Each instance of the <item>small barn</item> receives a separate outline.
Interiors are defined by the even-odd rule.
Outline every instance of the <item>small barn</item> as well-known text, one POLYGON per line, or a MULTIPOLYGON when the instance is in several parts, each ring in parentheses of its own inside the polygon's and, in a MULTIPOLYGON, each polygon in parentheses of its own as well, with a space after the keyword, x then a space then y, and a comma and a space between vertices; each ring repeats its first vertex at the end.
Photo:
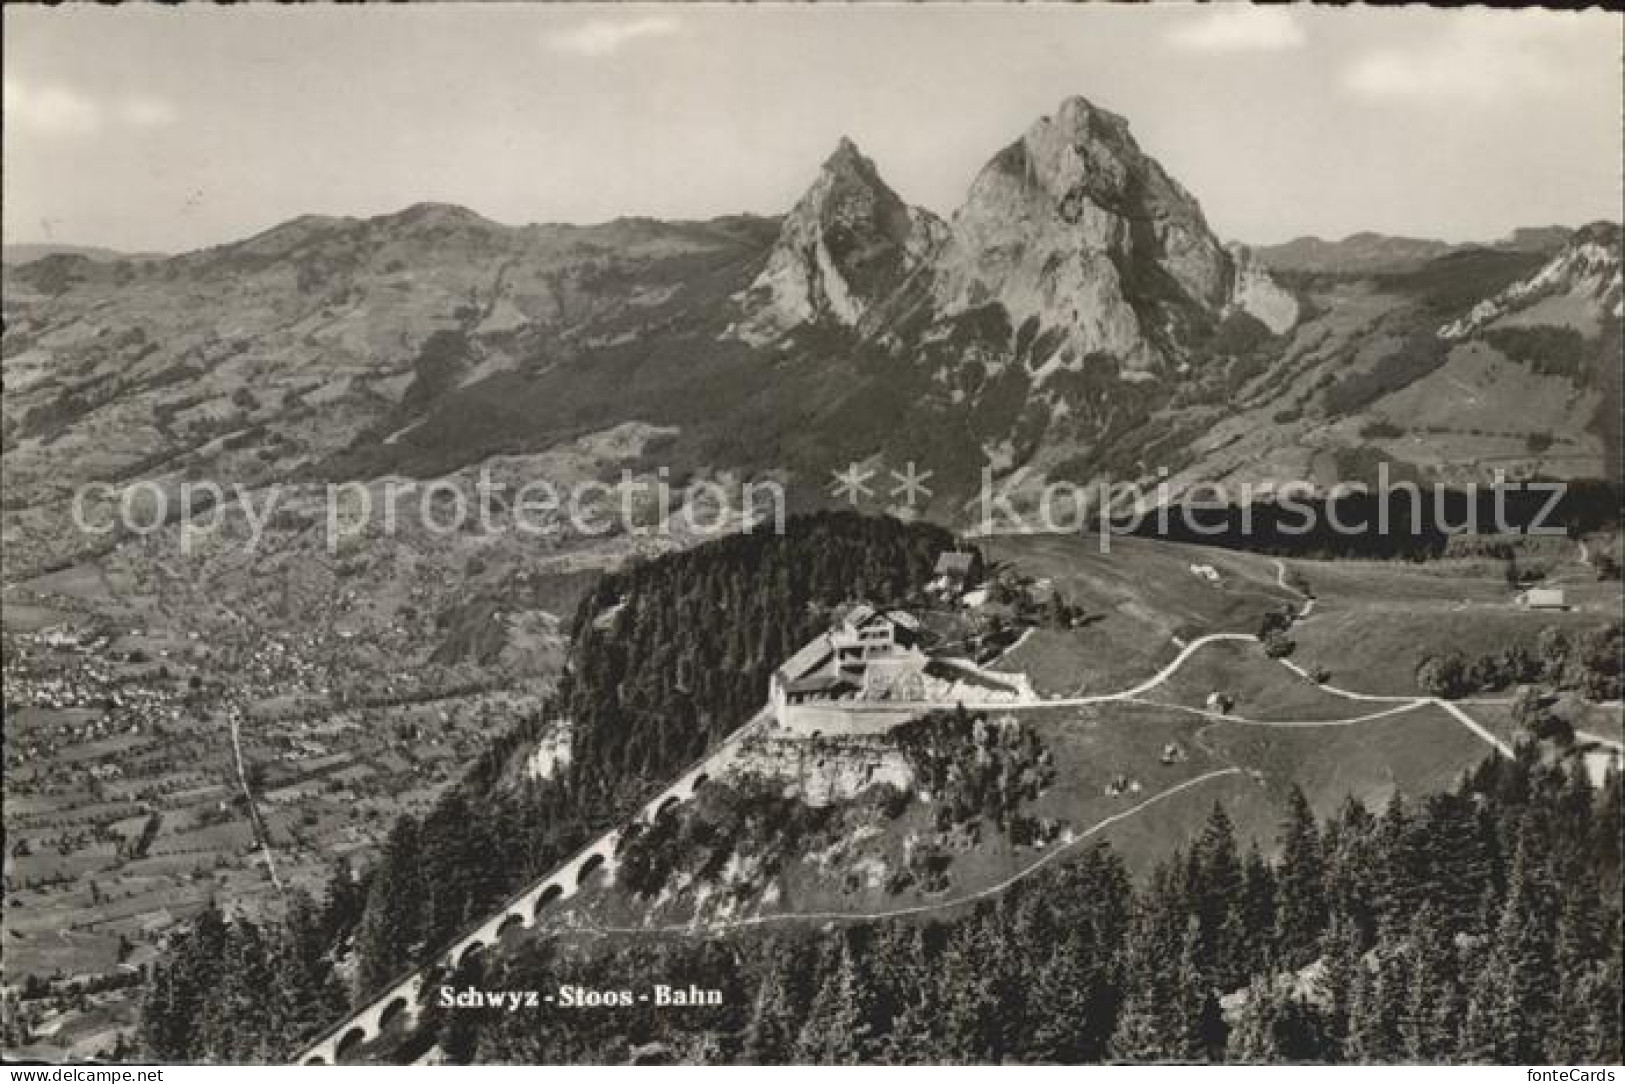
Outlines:
POLYGON ((1567 606, 1565 592, 1560 588, 1531 588, 1521 593, 1518 597, 1519 604, 1530 610, 1567 610, 1567 606))
POLYGON ((961 551, 955 550, 939 554, 934 570, 933 588, 945 595, 957 596, 980 582, 984 573, 980 554, 974 551, 961 551))

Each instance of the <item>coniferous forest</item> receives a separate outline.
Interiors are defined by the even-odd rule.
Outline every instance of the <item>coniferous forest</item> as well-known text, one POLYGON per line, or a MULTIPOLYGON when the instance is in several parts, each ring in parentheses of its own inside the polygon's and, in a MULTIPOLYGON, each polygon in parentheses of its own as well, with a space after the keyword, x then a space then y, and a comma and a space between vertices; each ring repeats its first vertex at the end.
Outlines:
MULTIPOLYGON (((1034 876, 974 911, 939 922, 886 921, 722 939, 663 937, 537 943, 484 969, 477 959, 442 981, 463 989, 645 988, 650 979, 722 991, 720 1007, 429 1011, 407 1057, 437 1041, 452 1058, 530 1063, 655 1061, 868 1063, 1144 1061, 1618 1063, 1621 1057, 1620 777, 1614 773, 1599 792, 1577 771, 1544 762, 1531 744, 1516 760, 1489 759, 1455 790, 1371 813, 1354 801, 1319 823, 1296 791, 1283 811, 1273 859, 1240 846, 1222 809, 1216 806, 1199 838, 1137 886, 1106 844, 1034 876)), ((340 893, 264 929, 209 910, 156 974, 142 1034, 150 1055, 173 1060, 284 1059, 346 999, 329 963, 335 950, 353 941, 365 905, 340 893)))
MULTIPOLYGON (((645 988, 651 980, 723 991, 719 1007, 448 1011, 429 1004, 419 1028, 392 1055, 406 1060, 437 1044, 451 1060, 530 1062, 943 1062, 1244 1061, 1580 1063, 1621 1060, 1620 775, 1595 789, 1577 764, 1532 741, 1514 759, 1488 758, 1452 791, 1369 811, 1353 800, 1324 820, 1294 791, 1268 855, 1239 840, 1221 806, 1190 845, 1137 882, 1107 845, 1092 846, 971 911, 819 928, 788 923, 729 938, 654 936, 538 939, 435 981, 500 989, 645 988)), ((402 817, 367 870, 336 869, 322 899, 293 898, 283 918, 262 925, 209 908, 152 968, 138 1055, 165 1061, 285 1061, 341 1014, 432 954, 504 896, 556 864, 757 709, 771 665, 828 621, 828 608, 853 596, 902 602, 920 590, 948 536, 935 528, 845 515, 798 519, 786 536, 736 537, 609 575, 580 605, 571 668, 547 717, 516 723, 423 818, 402 817), (525 742, 560 717, 574 722, 577 746, 569 770, 548 781, 522 781, 512 767, 525 742)))
POLYGON ((512 989, 568 982, 637 988, 650 974, 725 990, 724 1006, 683 1012, 610 1010, 491 1015, 478 1023, 474 1053, 482 1060, 536 1063, 660 1058, 769 1063, 1093 1062, 1100 1061, 1619 1063, 1620 1045, 1619 776, 1598 793, 1578 774, 1547 765, 1529 748, 1517 761, 1488 760, 1455 790, 1411 805, 1397 799, 1375 816, 1354 802, 1318 824, 1297 791, 1283 810, 1274 860, 1240 849, 1224 811, 1216 806, 1199 838, 1136 887, 1105 844, 1015 887, 971 914, 933 924, 893 921, 723 943, 700 939, 563 952, 548 947, 491 975, 460 978, 512 989))

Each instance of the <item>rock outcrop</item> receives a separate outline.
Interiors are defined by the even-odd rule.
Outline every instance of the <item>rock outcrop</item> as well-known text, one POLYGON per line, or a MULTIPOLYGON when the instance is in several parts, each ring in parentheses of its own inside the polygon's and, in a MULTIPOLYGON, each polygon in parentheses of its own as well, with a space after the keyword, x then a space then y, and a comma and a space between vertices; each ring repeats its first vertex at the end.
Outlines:
POLYGON ((1283 334, 1296 324, 1300 314, 1300 307, 1296 297, 1277 282, 1248 247, 1234 244, 1228 248, 1235 268, 1231 301, 1233 307, 1247 313, 1260 321, 1274 334, 1283 334))
POLYGON ((1575 231, 1566 244, 1531 277, 1515 283, 1496 295, 1479 303, 1465 316, 1441 327, 1439 337, 1449 340, 1464 339, 1493 324, 1511 322, 1571 327, 1588 336, 1595 334, 1603 319, 1620 319, 1625 308, 1625 291, 1622 287, 1622 231, 1617 223, 1597 222, 1575 231))
POLYGON ((1297 316, 1296 302, 1253 261, 1240 275, 1230 252, 1212 234, 1195 199, 1137 145, 1124 119, 1075 96, 985 165, 949 225, 901 200, 850 142, 843 140, 789 216, 764 269, 741 299, 744 315, 735 328, 737 336, 759 344, 806 325, 831 324, 896 340, 900 313, 913 329, 947 329, 961 318, 998 306, 1006 323, 1043 354, 1025 360, 1035 374, 1099 362, 1127 372, 1150 373, 1187 359, 1190 348, 1233 303, 1255 314, 1276 333, 1291 327, 1297 316))
POLYGON ((1196 200, 1138 147, 1124 119, 1074 96, 993 158, 974 181, 965 203, 954 216, 938 279, 939 305, 948 315, 998 301, 1014 328, 1033 318, 1042 329, 1063 332, 1052 359, 1071 369, 1095 353, 1108 355, 1126 369, 1144 369, 1179 358, 1195 326, 1211 320, 1230 299, 1232 268, 1228 254, 1209 229, 1196 200))
POLYGON ((856 329, 868 313, 929 263, 941 243, 945 227, 927 211, 906 205, 881 178, 874 166, 849 139, 843 138, 821 169, 815 181, 787 217, 765 267, 741 298, 747 315, 735 328, 740 337, 753 342, 767 341, 795 327, 823 322, 856 329))

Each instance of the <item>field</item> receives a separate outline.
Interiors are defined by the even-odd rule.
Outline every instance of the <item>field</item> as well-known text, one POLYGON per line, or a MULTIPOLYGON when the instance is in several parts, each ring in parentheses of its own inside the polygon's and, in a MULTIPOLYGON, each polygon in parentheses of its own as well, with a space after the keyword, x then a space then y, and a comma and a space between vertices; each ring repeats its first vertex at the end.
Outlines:
POLYGON ((1022 572, 1052 585, 1067 601, 1084 609, 1082 625, 1068 630, 1036 629, 997 665, 997 669, 1026 672, 1042 696, 1068 696, 1109 692, 1138 682, 1171 659, 1181 642, 1214 632, 1254 632, 1265 613, 1297 602, 1295 594, 1279 585, 1274 567, 1267 558, 1132 538, 1112 538, 1108 553, 1101 553, 1097 539, 1084 536, 1025 536, 990 540, 991 559, 1012 564, 1022 572), (1192 572, 1191 565, 1210 566, 1220 575, 1217 584, 1192 572))
POLYGON ((1571 545, 1568 560, 1550 560, 1547 580, 1563 586, 1570 608, 1563 611, 1534 611, 1517 604, 1498 563, 1462 558, 1414 565, 1402 562, 1290 562, 1317 596, 1313 615, 1295 626, 1291 634, 1297 645, 1293 658, 1306 668, 1324 667, 1336 685, 1369 694, 1402 695, 1416 694, 1415 670, 1424 657, 1458 651, 1470 658, 1520 644, 1529 648, 1543 629, 1556 628, 1572 634, 1619 620, 1619 583, 1598 582, 1594 574, 1576 560, 1571 545))

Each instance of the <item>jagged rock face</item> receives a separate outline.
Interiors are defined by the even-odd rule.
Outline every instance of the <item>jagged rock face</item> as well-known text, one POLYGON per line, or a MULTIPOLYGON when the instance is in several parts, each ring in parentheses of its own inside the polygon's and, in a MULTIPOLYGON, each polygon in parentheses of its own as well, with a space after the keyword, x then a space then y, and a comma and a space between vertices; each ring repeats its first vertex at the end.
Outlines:
POLYGON ((1622 233, 1619 225, 1600 221, 1577 230, 1554 256, 1530 278, 1520 281, 1474 307, 1469 314, 1440 328, 1440 338, 1458 341, 1499 322, 1580 324, 1578 329, 1588 333, 1603 319, 1619 320, 1625 310, 1625 289, 1622 285, 1622 233))
POLYGON ((1091 353, 1109 354, 1127 369, 1145 369, 1182 355, 1181 345, 1193 323, 1215 316, 1230 299, 1234 271, 1228 254, 1209 229, 1196 201, 1136 144, 1124 119, 1074 97, 994 158, 975 180, 964 206, 952 218, 952 237, 942 258, 937 287, 940 310, 950 314, 998 301, 1016 328, 1034 316, 1043 328, 1063 330, 1064 339, 1049 362, 1075 368, 1091 353))
POLYGON ((742 298, 747 315, 735 329, 741 338, 754 342, 767 341, 794 327, 825 321, 852 328, 936 254, 945 232, 941 221, 922 209, 907 206, 881 179, 872 162, 861 154, 851 141, 843 138, 809 189, 788 216, 763 270, 742 298))
POLYGON ((1256 318, 1275 334, 1283 334, 1296 324, 1300 313, 1299 303, 1291 292, 1281 287, 1246 246, 1232 244, 1229 248, 1235 270, 1231 302, 1234 307, 1256 318))
POLYGON ((738 337, 759 345, 805 325, 832 324, 896 341, 898 320, 950 336, 958 318, 991 305, 1002 306, 1004 322, 1044 348, 1025 362, 1038 379, 1059 368, 1075 370, 1098 360, 1135 375, 1186 359, 1190 345, 1232 306, 1247 310, 1279 334, 1298 319, 1297 301, 1251 259, 1244 269, 1212 234, 1195 199, 1137 146, 1124 119, 1073 97, 998 155, 980 172, 950 227, 921 209, 905 205, 850 142, 844 139, 789 216, 762 272, 740 299, 744 315, 733 330, 738 337))

